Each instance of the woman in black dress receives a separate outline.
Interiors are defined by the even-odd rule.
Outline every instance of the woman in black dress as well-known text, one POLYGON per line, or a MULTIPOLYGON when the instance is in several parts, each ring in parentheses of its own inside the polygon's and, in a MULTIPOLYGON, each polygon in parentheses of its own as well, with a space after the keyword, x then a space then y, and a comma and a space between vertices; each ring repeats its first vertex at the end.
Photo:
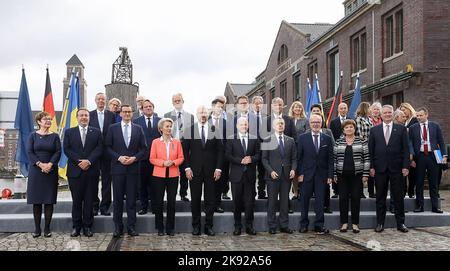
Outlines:
POLYGON ((44 204, 45 225, 44 232, 44 237, 51 237, 50 227, 53 211, 53 205, 56 204, 58 181, 58 164, 61 154, 61 144, 59 136, 55 133, 48 131, 52 123, 52 119, 49 113, 45 112, 41 112, 36 115, 35 119, 39 129, 30 135, 27 146, 27 151, 30 165, 27 188, 27 204, 33 204, 33 212, 35 224, 35 231, 32 236, 35 238, 41 236, 41 226, 42 204, 44 204))

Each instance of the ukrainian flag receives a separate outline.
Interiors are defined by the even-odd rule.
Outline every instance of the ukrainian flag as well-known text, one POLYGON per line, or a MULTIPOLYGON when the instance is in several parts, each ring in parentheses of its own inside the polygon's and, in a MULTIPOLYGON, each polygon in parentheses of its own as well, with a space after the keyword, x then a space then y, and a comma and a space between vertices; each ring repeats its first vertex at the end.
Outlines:
MULTIPOLYGON (((78 125, 76 115, 79 108, 80 97, 79 96, 79 91, 78 76, 72 71, 71 81, 65 102, 62 115, 60 135, 61 141, 62 143, 64 139, 64 134, 65 130, 74 127, 78 125)), ((66 177, 68 159, 64 152, 64 148, 62 146, 62 152, 59 164, 59 176, 67 180, 67 175, 66 177)))

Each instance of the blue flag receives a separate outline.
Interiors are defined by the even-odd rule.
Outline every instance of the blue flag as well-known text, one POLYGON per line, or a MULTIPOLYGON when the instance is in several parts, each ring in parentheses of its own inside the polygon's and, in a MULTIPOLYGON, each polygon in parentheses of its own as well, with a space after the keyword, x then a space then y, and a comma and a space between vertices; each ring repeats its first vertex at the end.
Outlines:
POLYGON ((29 96, 25 73, 24 69, 22 69, 22 75, 19 95, 14 126, 15 129, 19 130, 19 133, 17 146, 15 160, 20 163, 20 171, 23 176, 28 177, 28 172, 29 162, 27 154, 27 147, 28 139, 30 135, 34 130, 33 119, 29 96))
POLYGON ((359 73, 358 76, 356 80, 355 85, 354 95, 352 99, 352 104, 351 102, 350 108, 348 114, 349 117, 354 118, 356 117, 356 111, 358 107, 361 102, 361 95, 360 82, 359 73))
POLYGON ((306 107, 305 107, 307 118, 309 118, 311 110, 311 103, 312 91, 310 82, 308 77, 307 82, 307 90, 306 107))

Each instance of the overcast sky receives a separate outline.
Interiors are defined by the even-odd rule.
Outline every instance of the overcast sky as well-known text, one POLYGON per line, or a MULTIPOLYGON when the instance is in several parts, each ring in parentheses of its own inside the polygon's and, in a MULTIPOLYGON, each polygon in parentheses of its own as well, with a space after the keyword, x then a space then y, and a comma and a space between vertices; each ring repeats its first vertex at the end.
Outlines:
POLYGON ((25 67, 33 111, 41 108, 45 85, 45 67, 49 65, 52 86, 56 110, 61 110, 63 82, 66 71, 65 63, 75 52, 85 66, 85 78, 88 84, 88 108, 95 108, 94 95, 99 91, 104 91, 104 85, 110 83, 112 64, 120 54, 119 46, 127 47, 134 68, 133 81, 139 82, 141 93, 156 103, 156 112, 163 114, 171 109, 171 94, 181 91, 185 97, 185 108, 191 112, 200 104, 208 105, 215 96, 223 94, 226 82, 239 83, 251 83, 258 74, 264 70, 282 19, 294 23, 335 23, 344 16, 343 0, 298 0, 294 1, 228 0, 224 1, 204 0, 141 1, 91 0, 87 1, 63 0, 0 0, 0 58, 0 91, 19 91, 22 63, 25 67))

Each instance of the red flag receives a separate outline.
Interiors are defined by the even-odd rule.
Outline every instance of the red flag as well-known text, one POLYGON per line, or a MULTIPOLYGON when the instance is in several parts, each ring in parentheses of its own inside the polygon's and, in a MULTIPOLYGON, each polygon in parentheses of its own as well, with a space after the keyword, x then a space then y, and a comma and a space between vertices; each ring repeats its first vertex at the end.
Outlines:
POLYGON ((331 120, 338 116, 338 107, 341 102, 342 104, 342 81, 343 75, 341 71, 341 73, 338 88, 333 99, 332 105, 331 105, 327 120, 327 127, 329 127, 331 120))
POLYGON ((43 105, 43 111, 48 112, 52 118, 52 126, 50 127, 50 131, 57 133, 57 126, 56 115, 54 107, 52 92, 50 81, 49 72, 48 68, 47 67, 46 82, 45 91, 43 105))

